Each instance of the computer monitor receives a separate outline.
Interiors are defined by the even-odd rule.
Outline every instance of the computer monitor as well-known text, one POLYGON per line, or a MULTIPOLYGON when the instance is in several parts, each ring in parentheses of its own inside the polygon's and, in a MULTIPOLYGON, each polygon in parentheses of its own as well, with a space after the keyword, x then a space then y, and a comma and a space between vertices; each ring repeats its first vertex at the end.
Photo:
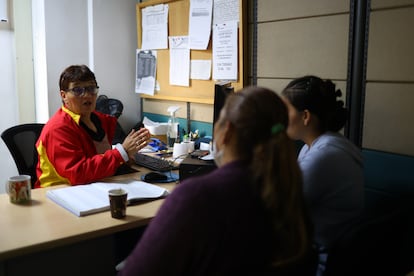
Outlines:
POLYGON ((217 82, 215 85, 214 102, 213 123, 213 128, 220 115, 220 112, 224 105, 225 101, 227 97, 230 93, 234 93, 234 87, 231 86, 231 82, 225 81, 227 82, 217 82))

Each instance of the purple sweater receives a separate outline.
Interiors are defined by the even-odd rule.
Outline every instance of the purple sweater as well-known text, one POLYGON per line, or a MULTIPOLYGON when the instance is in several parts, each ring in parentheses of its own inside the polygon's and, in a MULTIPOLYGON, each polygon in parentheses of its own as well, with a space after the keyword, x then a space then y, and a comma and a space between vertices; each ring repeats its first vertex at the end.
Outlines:
POLYGON ((270 235, 268 226, 265 221, 260 199, 254 195, 248 182, 247 166, 240 162, 233 162, 218 169, 207 175, 191 178, 180 183, 177 187, 166 199, 156 216, 149 225, 143 236, 127 260, 124 268, 118 275, 237 275, 249 273, 253 275, 261 274, 269 259, 270 235))

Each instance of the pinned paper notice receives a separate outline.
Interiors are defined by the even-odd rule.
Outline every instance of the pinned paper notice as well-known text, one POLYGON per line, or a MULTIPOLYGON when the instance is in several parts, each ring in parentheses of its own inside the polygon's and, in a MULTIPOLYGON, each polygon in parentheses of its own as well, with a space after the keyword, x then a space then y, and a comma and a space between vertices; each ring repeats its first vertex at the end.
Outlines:
POLYGON ((167 41, 168 31, 168 12, 169 8, 167 4, 160 4, 160 5, 145 7, 147 8, 142 9, 142 20, 141 24, 142 28, 142 49, 167 49, 168 47, 167 41))
POLYGON ((228 22, 224 24, 217 24, 213 26, 213 80, 237 80, 238 66, 238 46, 237 42, 238 32, 238 26, 237 22, 228 22))
POLYGON ((170 85, 189 86, 190 66, 190 51, 188 47, 188 36, 169 36, 170 54, 170 85))
POLYGON ((211 76, 211 60, 191 60, 191 71, 190 69, 191 75, 191 79, 208 80, 210 80, 211 76))

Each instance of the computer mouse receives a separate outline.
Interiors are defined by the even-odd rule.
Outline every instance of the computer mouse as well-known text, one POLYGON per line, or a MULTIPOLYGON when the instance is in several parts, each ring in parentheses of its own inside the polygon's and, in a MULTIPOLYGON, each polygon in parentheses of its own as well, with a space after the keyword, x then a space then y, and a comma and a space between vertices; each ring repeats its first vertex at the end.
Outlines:
POLYGON ((148 181, 149 182, 154 181, 167 180, 168 176, 164 174, 159 172, 148 172, 144 177, 144 181, 148 181))

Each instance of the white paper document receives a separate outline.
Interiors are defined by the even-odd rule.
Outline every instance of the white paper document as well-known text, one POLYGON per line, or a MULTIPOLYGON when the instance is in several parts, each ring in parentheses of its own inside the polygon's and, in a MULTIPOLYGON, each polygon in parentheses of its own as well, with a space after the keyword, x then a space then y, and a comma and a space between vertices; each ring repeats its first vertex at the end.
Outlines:
POLYGON ((238 66, 238 26, 237 22, 233 21, 222 24, 217 24, 213 26, 213 80, 237 80, 238 66))
POLYGON ((158 4, 160 5, 150 6, 145 8, 141 10, 142 14, 142 20, 141 24, 142 32, 142 42, 141 49, 168 49, 168 14, 169 6, 166 4, 158 4))
POLYGON ((131 179, 120 183, 113 183, 99 182, 83 185, 72 186, 61 188, 53 189, 46 192, 47 197, 59 205, 78 216, 83 216, 109 210, 110 207, 108 191, 112 189, 123 189, 128 192, 127 200, 129 205, 139 201, 160 198, 166 196, 169 192, 164 188, 141 181, 131 179))
POLYGON ((191 68, 190 72, 191 79, 206 80, 210 80, 211 76, 211 60, 191 60, 191 68))
POLYGON ((170 62, 169 81, 170 85, 189 86, 190 66, 190 50, 188 47, 188 36, 175 36, 169 37, 170 53, 170 62))
POLYGON ((190 49, 194 49, 203 50, 207 49, 211 33, 212 9, 212 4, 213 0, 190 0, 189 23, 189 45, 190 49))
POLYGON ((239 18, 239 0, 214 0, 213 13, 213 25, 225 23, 229 21, 236 21, 236 22, 240 21, 239 18))
POLYGON ((156 82, 156 74, 157 56, 157 52, 154 50, 144 50, 136 49, 136 70, 135 93, 141 93, 150 95, 154 95, 154 93, 156 82))

